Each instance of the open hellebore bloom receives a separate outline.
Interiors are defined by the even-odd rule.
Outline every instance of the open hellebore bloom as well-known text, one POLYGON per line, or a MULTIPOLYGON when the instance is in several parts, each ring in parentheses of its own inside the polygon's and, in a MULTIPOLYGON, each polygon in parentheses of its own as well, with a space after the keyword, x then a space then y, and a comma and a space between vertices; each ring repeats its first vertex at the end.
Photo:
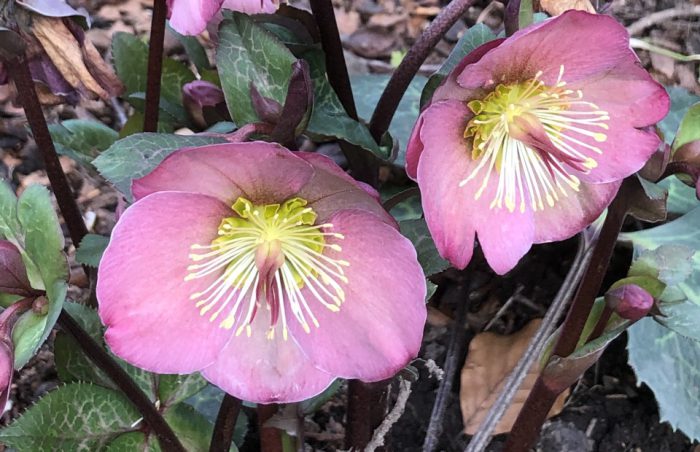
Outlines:
POLYGON ((293 153, 278 145, 255 142, 206 146, 181 150, 168 157, 150 174, 132 184, 136 202, 120 218, 100 265, 97 291, 100 317, 107 327, 106 340, 113 352, 132 364, 158 373, 189 373, 198 371, 213 384, 242 399, 262 403, 299 401, 320 393, 337 377, 375 381, 390 377, 418 353, 425 319, 425 280, 411 243, 400 235, 392 218, 380 207, 375 190, 355 181, 325 156, 301 152, 293 153))
POLYGON ((222 8, 233 10, 248 14, 274 13, 277 8, 277 2, 274 0, 167 0, 168 14, 168 18, 172 27, 180 33, 187 35, 195 35, 200 33, 205 29, 208 24, 222 8))
POLYGON ((509 272, 533 244, 561 240, 576 234, 598 217, 615 195, 623 178, 640 169, 659 144, 657 134, 643 129, 662 119, 669 109, 669 99, 664 89, 644 71, 630 47, 627 31, 612 18, 578 11, 569 12, 519 31, 510 38, 492 41, 476 49, 461 62, 436 91, 429 106, 423 111, 414 129, 407 151, 407 172, 420 186, 426 221, 440 253, 458 268, 464 268, 470 261, 476 236, 491 267, 499 274, 509 272))

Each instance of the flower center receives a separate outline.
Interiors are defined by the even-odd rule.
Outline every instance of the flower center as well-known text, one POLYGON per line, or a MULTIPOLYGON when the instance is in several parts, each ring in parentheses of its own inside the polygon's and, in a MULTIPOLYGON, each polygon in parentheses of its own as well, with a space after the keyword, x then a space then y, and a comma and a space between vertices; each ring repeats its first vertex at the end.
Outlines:
POLYGON ((498 86, 482 100, 471 101, 467 105, 474 114, 464 132, 464 137, 472 140, 471 158, 478 162, 469 175, 459 183, 461 187, 481 175, 481 184, 475 195, 475 199, 479 199, 487 187, 492 173, 497 173, 498 182, 494 198, 490 205, 490 209, 506 207, 512 213, 519 203, 519 211, 524 212, 528 204, 535 211, 554 206, 560 195, 567 196, 567 190, 579 191, 580 180, 572 172, 587 173, 598 165, 594 156, 602 154, 601 149, 593 144, 606 141, 607 136, 603 131, 608 130, 609 115, 594 104, 583 100, 583 92, 566 89, 566 83, 562 80, 564 69, 561 65, 556 85, 547 86, 539 78, 543 72, 538 72, 533 79, 519 83, 498 86))
POLYGON ((309 323, 320 326, 312 311, 318 304, 334 312, 338 311, 345 298, 341 285, 348 282, 343 273, 349 262, 326 256, 325 250, 341 251, 340 245, 327 243, 328 238, 343 239, 343 234, 331 232, 332 224, 315 224, 317 216, 313 209, 306 207, 307 201, 301 198, 291 198, 280 204, 256 205, 240 196, 231 207, 236 216, 224 218, 218 228, 218 237, 208 245, 192 245, 193 252, 189 258, 196 263, 189 266, 186 281, 203 277, 216 272, 221 274, 205 291, 191 294, 201 315, 209 315, 212 322, 221 317, 220 327, 228 329, 236 328, 236 336, 245 331, 249 337, 252 332, 251 325, 258 309, 264 307, 270 311, 271 324, 267 334, 268 339, 274 338, 276 327, 280 324, 284 340, 288 338, 287 319, 296 319, 306 332, 310 332, 309 323))

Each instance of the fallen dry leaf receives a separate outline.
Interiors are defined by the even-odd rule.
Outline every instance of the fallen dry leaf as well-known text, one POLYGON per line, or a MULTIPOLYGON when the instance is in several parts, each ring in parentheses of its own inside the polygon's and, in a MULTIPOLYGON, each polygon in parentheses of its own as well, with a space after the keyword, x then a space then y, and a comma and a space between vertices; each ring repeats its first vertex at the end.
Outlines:
MULTIPOLYGON (((467 358, 461 373, 460 402, 465 431, 469 436, 474 434, 502 389, 506 379, 524 352, 530 340, 541 323, 541 319, 534 319, 514 335, 504 336, 488 332, 478 334, 471 341, 467 358)), ((517 392, 513 401, 494 430, 494 435, 509 432, 516 418, 536 380, 539 373, 539 363, 535 362, 517 392)), ((559 413, 563 407, 568 391, 559 396, 549 414, 550 417, 559 413)))
POLYGON ((111 68, 102 59, 98 52, 91 43, 87 40, 81 45, 65 24, 61 18, 38 16, 34 18, 33 27, 34 35, 39 41, 53 63, 64 78, 73 88, 93 93, 103 99, 107 99, 121 91, 121 84, 111 68))
POLYGON ((540 6, 542 10, 553 16, 555 16, 572 9, 585 11, 591 13, 597 13, 589 0, 540 0, 540 6))

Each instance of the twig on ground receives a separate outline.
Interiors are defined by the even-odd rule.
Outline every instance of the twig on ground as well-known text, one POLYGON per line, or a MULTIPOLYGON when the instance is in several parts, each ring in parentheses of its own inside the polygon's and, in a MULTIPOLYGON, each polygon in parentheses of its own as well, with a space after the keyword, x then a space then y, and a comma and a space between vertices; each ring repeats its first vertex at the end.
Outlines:
POLYGON ((525 351, 506 381, 502 390, 479 427, 476 434, 472 438, 465 452, 482 452, 488 444, 494 429, 511 403, 531 367, 541 354, 549 338, 555 329, 576 287, 582 276, 590 257, 590 246, 582 234, 575 258, 569 271, 556 296, 543 319, 542 323, 525 351))
POLYGON ((464 319, 468 302, 468 286, 464 283, 460 283, 451 289, 452 293, 447 295, 455 298, 454 303, 458 306, 450 334, 444 367, 444 374, 433 407, 422 450, 426 452, 433 452, 437 447, 443 427, 443 419, 451 393, 455 375, 458 369, 460 359, 463 355, 466 339, 466 332, 464 326, 464 319))
POLYGON ((365 448, 365 452, 373 452, 378 448, 383 446, 385 441, 385 437, 394 425, 404 413, 408 399, 411 393, 412 382, 408 380, 402 379, 399 382, 399 391, 396 402, 379 427, 375 431, 370 442, 369 442, 365 448))
POLYGON ((689 7, 680 7, 664 10, 649 14, 628 26, 627 30, 631 36, 637 35, 647 28, 652 26, 678 17, 695 16, 700 16, 700 5, 689 7))

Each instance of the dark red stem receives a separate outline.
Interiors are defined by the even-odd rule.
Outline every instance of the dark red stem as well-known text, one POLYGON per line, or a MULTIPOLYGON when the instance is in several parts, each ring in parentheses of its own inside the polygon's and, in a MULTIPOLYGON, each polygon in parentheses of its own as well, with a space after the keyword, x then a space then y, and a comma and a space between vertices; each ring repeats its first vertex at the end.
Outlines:
MULTIPOLYGON (((567 315, 561 328, 562 333, 552 354, 564 357, 570 355, 575 349, 604 278, 620 231, 629 208, 628 183, 625 182, 610 207, 598 239, 592 253, 591 259, 582 278, 567 315)), ((517 418, 503 450, 511 452, 528 452, 537 440, 541 427, 560 392, 547 387, 540 376, 536 382, 517 418)))
POLYGON ((356 121, 358 118, 351 85, 348 73, 333 7, 331 0, 310 0, 310 5, 320 34, 322 47, 325 54, 326 68, 329 82, 338 96, 348 115, 356 121))
POLYGON ((506 36, 510 36, 518 30, 519 26, 519 17, 521 0, 509 0, 505 8, 504 21, 506 36))
POLYGON ((147 80, 143 132, 156 132, 158 126, 162 68, 165 25, 167 14, 166 0, 154 0, 149 45, 147 80))
POLYGON ((157 437, 163 451, 186 452, 184 448, 169 425, 165 421, 152 402, 118 363, 99 345, 89 335, 67 312, 63 311, 59 316, 58 323, 65 331, 73 337, 91 361, 106 373, 115 384, 127 397, 142 415, 146 423, 157 437))
POLYGON ((233 439, 236 422, 241 408, 241 400, 226 393, 223 399, 215 422, 212 439, 209 452, 226 452, 230 450, 233 439))
POLYGON ((257 407, 259 433, 260 441, 260 450, 267 452, 283 452, 283 447, 282 438, 280 430, 274 427, 266 426, 266 422, 278 412, 278 404, 270 404, 266 405, 260 404, 257 407))
POLYGON ((446 33, 474 2, 474 0, 452 0, 431 23, 409 50, 399 66, 394 72, 383 92, 375 109, 370 122, 370 132, 378 143, 384 134, 388 130, 397 108, 411 81, 429 54, 446 33))
POLYGON ((388 380, 372 383, 366 383, 356 380, 349 381, 348 394, 347 421, 345 443, 345 448, 353 450, 363 450, 370 441, 376 428, 380 425, 386 415, 388 392, 388 380))
POLYGON ((48 178, 75 247, 78 247, 82 239, 87 233, 87 229, 67 179, 63 171, 44 117, 41 105, 36 93, 27 60, 25 55, 21 55, 6 63, 5 67, 10 77, 15 83, 18 94, 18 98, 24 109, 27 120, 43 160, 48 178))
POLYGON ((700 168, 694 164, 682 161, 676 161, 674 162, 670 162, 666 167, 663 174, 660 176, 658 180, 662 180, 672 175, 679 174, 686 174, 693 178, 693 181, 697 182, 700 177, 700 168))

